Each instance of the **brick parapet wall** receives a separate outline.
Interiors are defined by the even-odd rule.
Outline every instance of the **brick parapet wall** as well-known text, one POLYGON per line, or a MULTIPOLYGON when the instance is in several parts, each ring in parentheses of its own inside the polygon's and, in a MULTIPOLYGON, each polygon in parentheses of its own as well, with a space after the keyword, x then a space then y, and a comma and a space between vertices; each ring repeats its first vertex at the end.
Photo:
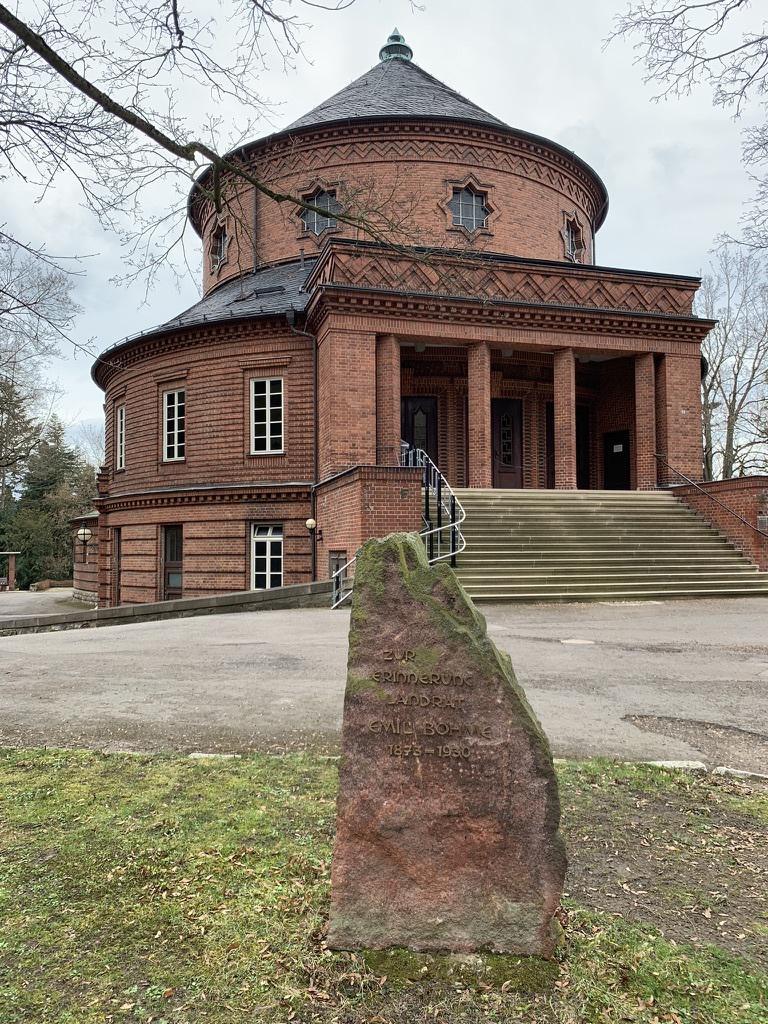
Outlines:
POLYGON ((317 486, 315 493, 315 513, 318 531, 316 577, 321 580, 330 578, 329 559, 331 552, 345 552, 347 560, 353 558, 362 543, 373 537, 381 537, 393 532, 413 532, 421 529, 422 474, 420 469, 397 467, 360 466, 328 479, 317 486))
MULTIPOLYGON (((768 538, 761 536, 696 488, 690 485, 674 486, 674 495, 714 526, 761 569, 768 572, 768 538)), ((756 528, 758 514, 768 514, 768 475, 702 483, 704 490, 718 499, 732 511, 756 528)))

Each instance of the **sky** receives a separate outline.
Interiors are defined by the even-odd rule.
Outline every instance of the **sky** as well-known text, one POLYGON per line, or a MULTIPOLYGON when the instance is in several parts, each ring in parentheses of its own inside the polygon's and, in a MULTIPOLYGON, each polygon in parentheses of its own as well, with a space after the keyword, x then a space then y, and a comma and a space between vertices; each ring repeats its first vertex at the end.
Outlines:
MULTIPOLYGON (((286 75, 278 60, 260 78, 260 91, 277 104, 257 135, 280 129, 368 70, 395 24, 406 37, 418 65, 510 125, 547 137, 575 151, 602 176, 611 198, 607 220, 597 236, 597 263, 608 266, 696 275, 704 271, 714 238, 722 232, 736 233, 752 187, 740 161, 740 125, 725 111, 713 108, 706 88, 684 99, 654 103, 654 86, 646 85, 630 44, 620 41, 604 46, 614 18, 628 0, 540 0, 536 3, 499 0, 424 0, 419 11, 407 0, 360 0, 341 13, 306 12, 313 25, 303 33, 307 60, 286 75)), ((89 212, 71 203, 77 193, 64 181, 42 199, 20 188, 3 217, 29 240, 46 241, 49 253, 93 253, 75 287, 75 299, 83 309, 72 336, 99 351, 126 336, 157 325, 193 304, 199 298, 200 244, 190 228, 187 244, 196 274, 178 286, 170 273, 163 275, 148 297, 142 283, 128 287, 110 282, 122 270, 124 257, 117 238, 102 231, 89 212)), ((90 378, 90 358, 64 345, 51 373, 62 389, 57 411, 71 430, 77 423, 100 421, 103 395, 90 378)), ((218 111, 226 121, 227 106, 218 111)))

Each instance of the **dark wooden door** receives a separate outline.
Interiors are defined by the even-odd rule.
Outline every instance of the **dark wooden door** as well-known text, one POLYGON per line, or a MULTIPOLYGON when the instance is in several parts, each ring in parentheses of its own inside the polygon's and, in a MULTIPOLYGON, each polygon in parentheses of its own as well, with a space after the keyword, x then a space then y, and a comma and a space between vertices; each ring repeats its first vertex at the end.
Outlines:
POLYGON ((522 401, 518 399, 492 399, 492 444, 493 466, 493 486, 497 488, 521 488, 523 484, 522 459, 522 401))
POLYGON ((437 399, 432 396, 416 396, 412 397, 403 397, 401 401, 401 423, 402 437, 411 447, 424 450, 434 463, 438 465, 438 450, 437 399))
POLYGON ((182 596, 183 588, 183 532, 181 525, 163 527, 163 600, 173 600, 182 596))
POLYGON ((629 431, 615 431, 603 435, 604 462, 603 487, 608 490, 621 490, 630 489, 631 485, 630 450, 630 440, 629 431))
MULTIPOLYGON (((590 413, 589 406, 583 405, 576 405, 576 441, 577 485, 578 489, 590 489, 590 413)), ((554 406, 553 402, 548 402, 546 408, 546 487, 551 489, 555 488, 554 445, 554 406)))

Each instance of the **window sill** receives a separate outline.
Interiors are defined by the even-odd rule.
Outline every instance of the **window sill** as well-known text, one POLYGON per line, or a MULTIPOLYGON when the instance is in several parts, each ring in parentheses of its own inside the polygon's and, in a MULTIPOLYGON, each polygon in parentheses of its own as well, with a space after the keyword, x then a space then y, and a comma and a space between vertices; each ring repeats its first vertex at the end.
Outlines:
POLYGON ((175 465, 182 464, 186 462, 186 457, 180 457, 182 458, 168 459, 162 459, 160 465, 175 465))
POLYGON ((284 456, 286 453, 285 449, 272 451, 258 452, 252 451, 248 453, 250 458, 261 458, 277 456, 276 457, 284 456))

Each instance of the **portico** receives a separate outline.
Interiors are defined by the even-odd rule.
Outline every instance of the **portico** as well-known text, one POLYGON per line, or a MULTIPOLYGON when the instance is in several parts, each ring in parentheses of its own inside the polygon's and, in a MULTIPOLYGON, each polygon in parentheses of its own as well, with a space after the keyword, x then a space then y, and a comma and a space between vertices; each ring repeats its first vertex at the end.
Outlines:
POLYGON ((698 415, 699 360, 655 352, 588 351, 566 347, 549 350, 479 342, 428 345, 390 334, 376 340, 377 463, 396 465, 400 439, 425 450, 455 486, 488 488, 623 489, 648 490, 667 482, 655 453, 661 451, 684 472, 696 471, 685 435, 670 433, 669 422, 698 415), (687 381, 688 406, 679 404, 680 388, 687 381), (674 379, 675 393, 669 394, 669 381, 674 379))

